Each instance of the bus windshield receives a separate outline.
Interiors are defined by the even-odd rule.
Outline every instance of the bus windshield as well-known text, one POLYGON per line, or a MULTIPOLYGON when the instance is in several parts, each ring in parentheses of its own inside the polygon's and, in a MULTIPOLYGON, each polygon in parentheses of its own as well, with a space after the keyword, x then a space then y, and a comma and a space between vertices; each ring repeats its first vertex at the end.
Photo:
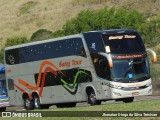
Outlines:
POLYGON ((113 59, 113 68, 111 68, 111 78, 113 81, 122 82, 135 82, 139 81, 139 82, 143 80, 144 78, 149 77, 149 68, 148 61, 147 57, 142 57, 144 58, 128 59, 113 59))
POLYGON ((145 50, 145 48, 141 38, 137 32, 131 32, 129 33, 116 33, 102 34, 102 38, 104 42, 105 46, 109 46, 110 50, 111 53, 118 54, 128 54, 137 53, 144 52, 145 50))

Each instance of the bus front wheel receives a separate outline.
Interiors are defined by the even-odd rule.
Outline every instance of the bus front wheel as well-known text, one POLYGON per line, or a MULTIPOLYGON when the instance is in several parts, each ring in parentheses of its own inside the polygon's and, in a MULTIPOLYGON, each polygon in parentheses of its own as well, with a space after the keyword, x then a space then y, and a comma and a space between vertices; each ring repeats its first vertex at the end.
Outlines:
POLYGON ((88 103, 92 105, 100 105, 101 103, 101 101, 96 99, 96 95, 94 91, 95 90, 90 90, 88 93, 88 103))

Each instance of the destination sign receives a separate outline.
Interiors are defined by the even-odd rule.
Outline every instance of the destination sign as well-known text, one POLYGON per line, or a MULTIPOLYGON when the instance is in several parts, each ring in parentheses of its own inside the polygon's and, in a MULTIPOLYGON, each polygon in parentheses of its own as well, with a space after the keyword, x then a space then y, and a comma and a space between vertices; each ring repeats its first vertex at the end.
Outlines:
POLYGON ((134 35, 119 35, 117 36, 109 36, 109 40, 113 40, 124 39, 125 38, 126 39, 130 39, 128 38, 132 39, 137 37, 134 35))

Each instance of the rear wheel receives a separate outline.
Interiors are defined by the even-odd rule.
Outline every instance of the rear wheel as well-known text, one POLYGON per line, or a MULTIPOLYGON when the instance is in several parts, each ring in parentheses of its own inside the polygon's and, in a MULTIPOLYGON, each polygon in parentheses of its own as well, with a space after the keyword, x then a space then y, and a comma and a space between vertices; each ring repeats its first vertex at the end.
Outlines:
POLYGON ((101 103, 101 101, 96 99, 96 95, 94 91, 95 90, 90 90, 88 93, 88 103, 92 105, 100 105, 101 103))
POLYGON ((33 110, 34 109, 33 100, 31 100, 27 97, 25 97, 24 100, 24 108, 27 110, 33 110))
POLYGON ((39 97, 36 95, 33 97, 34 108, 37 109, 49 109, 49 105, 41 105, 39 97))
POLYGON ((123 98, 122 100, 124 103, 128 103, 133 102, 134 98, 135 97, 131 97, 127 98, 123 98))
POLYGON ((40 109, 41 107, 40 101, 38 96, 34 96, 33 98, 34 106, 35 109, 40 109))

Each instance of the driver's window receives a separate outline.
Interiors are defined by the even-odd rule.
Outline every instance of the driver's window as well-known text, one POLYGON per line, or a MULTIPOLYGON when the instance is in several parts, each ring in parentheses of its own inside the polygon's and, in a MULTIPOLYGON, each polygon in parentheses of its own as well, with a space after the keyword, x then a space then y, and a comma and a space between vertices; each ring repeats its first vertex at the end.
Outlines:
POLYGON ((97 76, 98 76, 105 79, 110 80, 110 70, 107 58, 106 58, 103 56, 99 55, 95 53, 95 54, 90 55, 92 56, 93 63, 97 74, 97 76))

